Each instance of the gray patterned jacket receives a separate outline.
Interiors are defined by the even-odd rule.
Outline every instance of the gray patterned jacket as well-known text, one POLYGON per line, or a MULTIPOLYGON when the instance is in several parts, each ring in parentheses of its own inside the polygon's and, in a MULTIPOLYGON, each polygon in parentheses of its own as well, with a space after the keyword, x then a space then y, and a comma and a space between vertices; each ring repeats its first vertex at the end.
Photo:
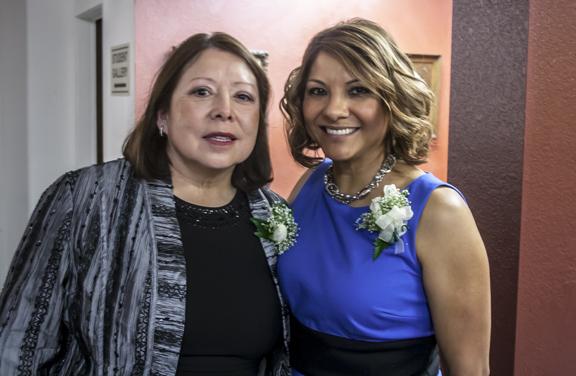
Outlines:
MULTIPOLYGON (((185 263, 171 183, 164 181, 146 181, 134 178, 130 162, 121 159, 98 166, 93 166, 65 174, 45 191, 32 215, 12 263, 0 300, 0 375, 175 375, 184 327, 186 286, 185 263)), ((266 375, 280 376, 289 375, 287 350, 288 332, 287 311, 281 303, 284 328, 284 345, 270 357, 265 371, 266 375)), ((248 196, 253 217, 264 218, 269 215, 270 203, 282 199, 269 190, 261 189, 248 196)), ((263 239, 262 243, 277 289, 276 270, 276 255, 270 242, 263 239)))

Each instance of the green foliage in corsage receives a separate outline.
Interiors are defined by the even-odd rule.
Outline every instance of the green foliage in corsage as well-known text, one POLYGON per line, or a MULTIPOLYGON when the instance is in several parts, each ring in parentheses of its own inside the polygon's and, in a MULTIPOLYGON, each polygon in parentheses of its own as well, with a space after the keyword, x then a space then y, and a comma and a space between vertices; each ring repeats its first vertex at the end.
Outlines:
POLYGON ((280 255, 288 249, 295 243, 298 232, 298 227, 294 219, 291 208, 282 203, 278 203, 273 205, 272 204, 270 216, 266 219, 251 218, 251 220, 255 225, 257 230, 255 233, 258 237, 269 240, 275 244, 277 254, 280 255))

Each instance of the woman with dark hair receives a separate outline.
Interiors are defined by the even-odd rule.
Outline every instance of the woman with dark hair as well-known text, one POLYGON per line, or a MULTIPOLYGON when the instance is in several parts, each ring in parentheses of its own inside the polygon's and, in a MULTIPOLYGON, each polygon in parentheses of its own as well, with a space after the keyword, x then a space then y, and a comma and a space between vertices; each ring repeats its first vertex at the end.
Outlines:
POLYGON ((0 302, 0 375, 24 374, 81 375, 121 374, 126 375, 285 375, 289 372, 286 358, 287 336, 285 312, 274 272, 277 255, 292 244, 296 229, 281 198, 265 187, 272 180, 266 128, 269 83, 258 62, 240 42, 225 33, 195 34, 173 51, 158 73, 143 116, 124 144, 124 159, 69 172, 52 184, 41 197, 13 260, 0 302))
POLYGON ((314 36, 304 54, 301 66, 294 70, 288 80, 281 106, 287 120, 288 139, 294 159, 309 168, 295 188, 289 200, 300 228, 298 243, 279 258, 278 270, 281 287, 293 315, 290 350, 293 375, 336 376, 376 375, 380 376, 437 375, 439 366, 438 346, 447 375, 488 375, 490 324, 490 294, 488 264, 485 249, 471 213, 459 190, 418 168, 427 158, 432 132, 429 116, 432 94, 406 56, 380 26, 367 20, 355 19, 326 29, 314 36), (326 158, 314 155, 313 150, 321 150, 326 158))

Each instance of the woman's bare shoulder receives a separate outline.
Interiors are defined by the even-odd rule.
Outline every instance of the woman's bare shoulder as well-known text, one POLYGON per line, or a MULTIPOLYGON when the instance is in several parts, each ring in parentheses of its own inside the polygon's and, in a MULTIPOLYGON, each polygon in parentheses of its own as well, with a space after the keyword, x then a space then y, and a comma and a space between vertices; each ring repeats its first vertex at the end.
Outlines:
POLYGON ((301 189, 308 179, 312 173, 317 167, 307 169, 301 176, 293 188, 287 200, 290 205, 295 199, 298 195, 301 189))

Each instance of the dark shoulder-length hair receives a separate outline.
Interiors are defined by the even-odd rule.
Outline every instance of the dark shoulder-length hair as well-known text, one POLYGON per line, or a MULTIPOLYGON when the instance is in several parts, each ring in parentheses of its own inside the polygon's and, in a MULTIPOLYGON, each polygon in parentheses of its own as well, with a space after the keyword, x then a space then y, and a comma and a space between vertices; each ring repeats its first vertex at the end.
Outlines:
POLYGON ((146 179, 164 179, 170 176, 170 163, 167 153, 167 137, 160 137, 157 125, 157 114, 169 111, 172 95, 181 77, 190 64, 194 63, 203 51, 213 48, 234 54, 245 62, 256 78, 259 97, 259 121, 256 141, 254 149, 247 159, 235 167, 232 177, 232 184, 237 188, 245 192, 250 192, 267 184, 272 181, 272 170, 268 143, 267 128, 267 113, 270 91, 270 85, 266 75, 259 63, 246 47, 230 35, 220 32, 216 32, 211 34, 201 33, 193 35, 181 43, 170 55, 157 73, 144 113, 124 142, 123 155, 133 166, 136 176, 146 179))
POLYGON ((356 18, 335 25, 316 34, 312 39, 306 49, 300 66, 291 72, 284 88, 284 95, 280 103, 280 108, 286 120, 286 131, 291 153, 295 160, 306 167, 313 167, 323 159, 309 154, 305 150, 318 150, 320 147, 309 135, 304 122, 302 108, 306 85, 311 67, 320 52, 326 53, 340 62, 349 73, 361 80, 374 95, 379 98, 388 115, 388 129, 383 147, 386 153, 391 153, 412 166, 426 162, 432 135, 432 127, 429 117, 433 96, 431 91, 423 80, 416 72, 409 58, 401 51, 388 33, 376 23, 364 19, 356 18))

